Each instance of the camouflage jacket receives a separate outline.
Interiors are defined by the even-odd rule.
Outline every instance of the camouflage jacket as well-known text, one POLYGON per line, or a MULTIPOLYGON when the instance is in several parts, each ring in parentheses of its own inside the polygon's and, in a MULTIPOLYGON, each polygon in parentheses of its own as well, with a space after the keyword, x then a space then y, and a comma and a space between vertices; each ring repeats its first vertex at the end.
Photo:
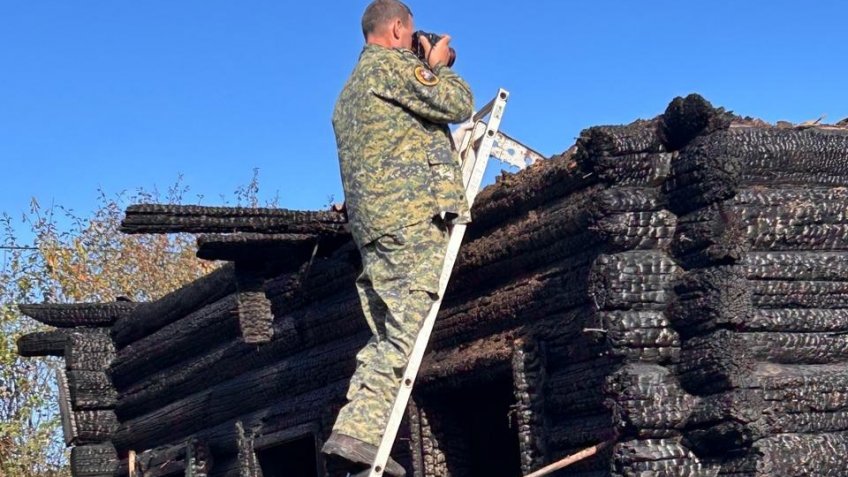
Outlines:
POLYGON ((453 150, 447 124, 464 121, 472 114, 473 100, 469 86, 455 73, 445 66, 431 71, 409 50, 366 45, 335 106, 333 124, 337 142, 341 174, 349 220, 354 239, 360 247, 399 228, 427 220, 443 212, 456 215, 454 222, 469 222, 470 214, 464 193, 457 156, 453 150))

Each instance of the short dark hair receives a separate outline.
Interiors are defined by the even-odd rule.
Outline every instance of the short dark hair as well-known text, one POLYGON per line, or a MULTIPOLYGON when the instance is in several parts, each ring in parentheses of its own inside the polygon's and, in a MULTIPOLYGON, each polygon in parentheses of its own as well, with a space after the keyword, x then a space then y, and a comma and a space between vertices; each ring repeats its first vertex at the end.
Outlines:
POLYGON ((405 24, 412 15, 410 8, 399 0, 374 0, 369 4, 364 13, 361 21, 363 34, 367 40, 368 35, 374 32, 381 26, 395 19, 399 19, 405 24))

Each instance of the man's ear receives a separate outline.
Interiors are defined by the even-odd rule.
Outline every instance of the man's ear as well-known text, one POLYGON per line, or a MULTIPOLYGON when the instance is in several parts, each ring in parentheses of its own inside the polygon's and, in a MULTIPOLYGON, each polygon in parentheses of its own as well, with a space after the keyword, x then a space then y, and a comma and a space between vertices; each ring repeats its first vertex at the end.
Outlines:
POLYGON ((400 40, 401 38, 401 31, 403 27, 403 22, 399 19, 395 19, 392 24, 392 35, 395 40, 400 40))

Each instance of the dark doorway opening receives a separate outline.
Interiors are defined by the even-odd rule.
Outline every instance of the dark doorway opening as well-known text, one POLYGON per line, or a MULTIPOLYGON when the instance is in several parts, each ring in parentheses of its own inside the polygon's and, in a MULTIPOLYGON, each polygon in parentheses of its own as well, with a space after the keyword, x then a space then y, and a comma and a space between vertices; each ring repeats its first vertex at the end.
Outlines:
POLYGON ((283 443, 262 448, 256 451, 263 477, 319 477, 315 437, 312 435, 288 441, 283 443))
POLYGON ((482 476, 521 477, 520 450, 515 420, 511 410, 515 402, 512 379, 505 377, 489 381, 466 384, 426 394, 423 407, 430 421, 435 440, 444 456, 447 470, 452 477, 477 477, 482 476))

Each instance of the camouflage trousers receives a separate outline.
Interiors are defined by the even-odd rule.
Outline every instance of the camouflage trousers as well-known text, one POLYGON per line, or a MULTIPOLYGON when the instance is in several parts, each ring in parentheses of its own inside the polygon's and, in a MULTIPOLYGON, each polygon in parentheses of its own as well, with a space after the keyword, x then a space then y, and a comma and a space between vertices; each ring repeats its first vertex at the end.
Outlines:
POLYGON ((369 342, 357 355, 357 368, 351 380, 347 395, 348 402, 340 411, 333 430, 377 446, 385 429, 394 399, 400 387, 401 379, 417 336, 427 314, 438 295, 439 282, 447 240, 447 232, 441 221, 435 220, 405 227, 361 247, 363 270, 356 283, 365 317, 373 335, 369 342))

